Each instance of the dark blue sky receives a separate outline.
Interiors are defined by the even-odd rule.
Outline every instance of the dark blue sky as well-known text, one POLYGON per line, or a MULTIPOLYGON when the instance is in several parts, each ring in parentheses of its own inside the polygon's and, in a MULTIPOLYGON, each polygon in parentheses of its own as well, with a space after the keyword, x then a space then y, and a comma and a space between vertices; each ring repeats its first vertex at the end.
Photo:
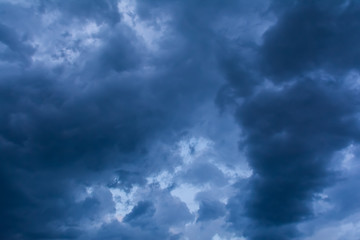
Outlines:
POLYGON ((360 2, 355 0, 251 0, 226 1, 170 0, 0 0, 0 239, 9 240, 308 240, 357 240, 360 235, 360 121, 360 2))

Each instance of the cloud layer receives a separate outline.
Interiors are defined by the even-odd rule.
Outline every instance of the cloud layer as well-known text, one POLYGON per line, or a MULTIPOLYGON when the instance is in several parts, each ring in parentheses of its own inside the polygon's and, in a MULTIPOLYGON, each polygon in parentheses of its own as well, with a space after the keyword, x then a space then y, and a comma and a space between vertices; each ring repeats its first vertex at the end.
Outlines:
POLYGON ((284 240, 291 239, 356 239, 360 222, 357 192, 359 167, 358 160, 360 133, 358 117, 359 107, 359 17, 360 5, 355 1, 269 1, 141 1, 112 0, 96 1, 44 1, 0 0, 0 193, 0 238, 8 240, 71 239, 81 240, 140 239, 284 240))

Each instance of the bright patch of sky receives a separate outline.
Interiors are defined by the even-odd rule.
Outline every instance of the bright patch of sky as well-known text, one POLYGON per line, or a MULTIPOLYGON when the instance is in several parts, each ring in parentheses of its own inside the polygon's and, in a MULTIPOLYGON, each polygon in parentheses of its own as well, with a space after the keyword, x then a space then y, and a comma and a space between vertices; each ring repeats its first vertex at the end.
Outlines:
POLYGON ((147 22, 140 19, 136 12, 136 1, 127 0, 123 0, 118 2, 118 10, 122 16, 124 23, 133 30, 138 36, 142 38, 149 50, 158 50, 158 42, 166 31, 167 29, 166 22, 170 20, 170 17, 163 14, 158 14, 151 22, 147 22))
MULTIPOLYGON (((222 155, 217 153, 216 142, 204 136, 193 136, 188 138, 182 139, 176 143, 175 151, 170 149, 174 158, 180 158, 179 164, 175 167, 173 171, 168 170, 164 170, 154 175, 148 176, 146 186, 142 187, 136 186, 129 191, 125 191, 120 189, 110 189, 113 199, 116 204, 116 219, 121 222, 125 215, 131 212, 132 208, 140 201, 153 192, 162 191, 169 192, 174 198, 178 198, 186 205, 190 212, 196 216, 199 209, 199 199, 204 198, 215 199, 225 204, 234 192, 231 185, 241 178, 249 178, 252 174, 251 169, 245 168, 240 165, 233 167, 228 166, 222 163, 222 159, 217 158, 222 155), (210 163, 219 169, 229 181, 226 185, 214 186, 208 183, 200 185, 196 185, 189 182, 184 183, 181 176, 199 162, 206 162, 210 163)), ((227 234, 223 228, 226 224, 224 217, 216 220, 212 220, 206 223, 212 229, 204 230, 204 225, 196 222, 191 222, 181 227, 170 227, 171 233, 184 233, 184 239, 192 239, 196 236, 202 236, 203 239, 243 240, 246 238, 240 238, 227 234)))
POLYGON ((192 138, 185 140, 180 141, 178 144, 178 151, 180 156, 182 157, 184 164, 191 164, 195 160, 203 155, 213 149, 213 147, 214 143, 210 140, 202 137, 197 138, 193 137, 192 138))
POLYGON ((181 184, 173 190, 171 192, 172 195, 179 198, 180 199, 184 202, 192 213, 195 213, 199 208, 199 204, 195 199, 197 194, 202 191, 208 189, 207 187, 201 188, 197 187, 193 185, 187 184, 181 184))
POLYGON ((64 22, 58 21, 61 17, 59 11, 48 11, 50 12, 45 12, 41 19, 41 23, 43 26, 42 31, 32 38, 32 45, 37 49, 31 59, 36 63, 46 64, 50 66, 57 66, 63 64, 69 64, 71 65, 79 62, 79 58, 83 52, 89 51, 97 48, 101 46, 101 42, 99 34, 104 26, 93 21, 78 22, 80 21, 64 22))
POLYGON ((116 215, 116 219, 121 222, 125 216, 127 214, 131 212, 132 208, 136 205, 135 194, 137 193, 138 187, 134 187, 128 192, 118 188, 116 189, 110 189, 110 193, 111 191, 113 198, 114 203, 115 201, 116 215))

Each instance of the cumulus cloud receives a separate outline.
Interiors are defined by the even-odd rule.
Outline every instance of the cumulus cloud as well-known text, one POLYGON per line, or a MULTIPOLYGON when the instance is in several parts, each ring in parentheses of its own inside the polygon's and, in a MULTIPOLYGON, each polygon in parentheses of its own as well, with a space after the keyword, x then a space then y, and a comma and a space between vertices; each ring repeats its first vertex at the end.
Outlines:
POLYGON ((357 161, 359 134, 358 111, 359 77, 358 68, 359 4, 355 1, 279 1, 275 0, 261 1, 133 1, 119 0, 89 1, 1 0, 0 5, 0 186, 0 238, 9 240, 62 239, 245 239, 322 239, 341 228, 338 238, 356 239, 358 220, 357 194, 352 193, 359 183, 357 161))

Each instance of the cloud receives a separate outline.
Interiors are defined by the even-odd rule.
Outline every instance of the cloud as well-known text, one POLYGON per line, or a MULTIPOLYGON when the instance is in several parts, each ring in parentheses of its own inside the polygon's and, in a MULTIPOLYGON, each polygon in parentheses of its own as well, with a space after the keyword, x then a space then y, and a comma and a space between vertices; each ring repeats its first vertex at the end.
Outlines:
POLYGON ((359 19, 358 18, 359 5, 354 1, 349 1, 349 3, 338 1, 324 2, 326 1, 302 2, 299 1, 294 8, 289 10, 282 16, 274 27, 264 35, 264 43, 261 47, 261 63, 263 70, 267 75, 275 77, 286 78, 296 77, 300 73, 313 70, 324 69, 335 74, 358 68, 359 54, 355 49, 358 44, 359 19), (353 46, 354 48, 350 48, 347 46, 353 46))
POLYGON ((99 22, 107 21, 111 24, 116 24, 121 18, 117 8, 117 1, 112 0, 99 2, 94 0, 90 1, 84 1, 82 0, 74 2, 66 2, 55 0, 49 1, 40 1, 39 8, 44 11, 53 10, 62 12, 67 17, 74 18, 78 18, 81 20, 85 19, 86 20, 93 19, 99 22))
POLYGON ((229 63, 225 62, 225 72, 235 73, 227 75, 232 90, 222 94, 222 98, 232 96, 238 99, 236 116, 242 129, 243 139, 240 144, 247 154, 254 173, 246 188, 250 192, 246 198, 236 196, 229 205, 230 211, 239 205, 245 204, 241 211, 235 209, 228 220, 240 229, 249 218, 250 222, 245 233, 252 239, 294 239, 299 236, 296 229, 296 224, 313 217, 311 203, 315 194, 336 181, 334 173, 330 169, 332 155, 359 139, 359 130, 357 116, 358 109, 357 92, 349 88, 343 75, 356 67, 356 53, 346 47, 353 38, 349 37, 357 31, 349 29, 356 24, 356 20, 352 19, 354 8, 347 6, 341 9, 340 4, 329 12, 322 2, 312 3, 298 2, 286 10, 282 9, 283 13, 274 25, 264 35, 264 43, 254 50, 256 57, 254 62, 246 62, 241 56, 229 63), (234 62, 248 66, 247 68, 234 66, 234 62), (338 59, 347 59, 340 63, 338 59), (236 198, 242 199, 236 204, 236 198))
POLYGON ((225 215, 225 206, 223 203, 215 201, 203 201, 200 203, 200 207, 198 213, 199 217, 198 217, 197 221, 206 221, 214 219, 216 219, 225 215))
POLYGON ((156 210, 154 206, 151 202, 147 201, 141 201, 133 208, 131 212, 124 217, 124 222, 128 222, 132 225, 139 226, 143 228, 145 228, 147 224, 148 220, 148 218, 151 218, 154 214, 156 210))
POLYGON ((30 57, 35 51, 33 47, 26 42, 26 36, 21 37, 13 30, 9 27, 3 24, 0 24, 0 41, 5 47, 2 48, 0 54, 2 61, 8 62, 10 63, 14 62, 18 62, 27 65, 30 61, 30 57))
MULTIPOLYGON (((0 238, 9 240, 58 239, 277 239, 317 238, 332 231, 335 221, 356 225, 357 205, 348 197, 358 183, 356 159, 359 136, 357 95, 359 90, 358 57, 358 18, 359 4, 354 1, 288 1, 209 1, 205 4, 200 1, 72 1, 14 1, 2 0, 1 5, 0 28, 0 184, 0 238), (319 226, 319 231, 314 230, 311 225, 319 226)), ((357 231, 350 230, 339 237, 352 237, 357 231)))

